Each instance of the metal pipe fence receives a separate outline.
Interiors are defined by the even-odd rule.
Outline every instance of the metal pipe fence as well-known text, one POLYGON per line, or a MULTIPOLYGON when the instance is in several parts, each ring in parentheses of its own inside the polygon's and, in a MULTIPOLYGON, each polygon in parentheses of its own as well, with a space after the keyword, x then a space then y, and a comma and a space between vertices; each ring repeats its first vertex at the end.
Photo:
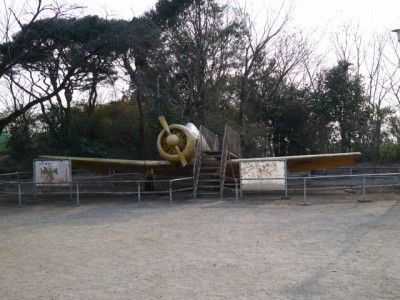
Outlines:
POLYGON ((309 190, 326 190, 330 188, 343 189, 347 192, 354 192, 359 191, 362 197, 357 200, 360 202, 371 202, 367 195, 367 188, 374 189, 369 192, 371 193, 379 191, 378 188, 389 187, 397 188, 400 184, 400 172, 398 173, 363 174, 357 175, 337 175, 313 176, 303 177, 303 204, 306 205, 311 204, 308 200, 309 190))
MULTIPOLYGON (((79 206, 83 199, 98 196, 121 196, 130 198, 135 197, 138 203, 142 202, 144 195, 167 195, 170 204, 179 193, 186 198, 193 192, 193 177, 158 180, 154 181, 144 180, 109 180, 110 177, 91 177, 73 181, 63 186, 56 184, 38 184, 32 181, 18 180, 4 180, 4 178, 18 178, 15 172, 7 174, 0 174, 0 201, 17 201, 19 206, 29 202, 44 199, 65 199, 79 206), (151 184, 156 184, 156 189, 151 189, 151 184)), ((342 191, 356 194, 359 202, 369 202, 373 194, 397 191, 400 187, 400 173, 376 173, 344 175, 292 176, 285 178, 249 178, 243 179, 226 177, 227 183, 225 190, 233 191, 236 202, 246 193, 250 194, 253 192, 243 191, 243 183, 247 180, 261 180, 265 182, 272 180, 280 180, 285 183, 274 192, 282 195, 282 199, 288 199, 292 196, 302 196, 302 204, 310 204, 311 196, 315 195, 323 198, 335 191, 342 191), (380 190, 385 187, 386 191, 380 190)), ((268 197, 270 191, 264 191, 260 194, 268 197)))
POLYGON ((13 173, 8 173, 0 174, 0 181, 19 181, 26 180, 24 181, 30 180, 32 179, 33 173, 31 172, 11 172, 13 173))
POLYGON ((37 183, 30 181, 0 181, 0 201, 7 199, 17 199, 19 207, 25 203, 30 202, 38 202, 38 200, 51 199, 67 199, 79 206, 83 196, 91 197, 96 196, 125 196, 127 197, 136 196, 138 203, 141 203, 143 196, 147 194, 158 195, 163 194, 168 195, 170 204, 177 193, 187 191, 193 191, 193 177, 186 177, 174 179, 153 181, 145 180, 95 180, 73 181, 63 185, 48 183, 37 183), (156 183, 159 188, 155 189, 148 189, 149 184, 156 183))
POLYGON ((325 174, 319 174, 322 175, 347 175, 360 174, 358 175, 365 174, 371 174, 396 173, 400 173, 400 166, 371 166, 355 165, 351 165, 353 166, 336 167, 327 169, 319 170, 315 170, 308 172, 308 175, 313 175, 313 172, 321 172, 325 174))
POLYGON ((267 194, 271 192, 282 194, 282 199, 290 199, 292 196, 301 194, 303 199, 302 204, 306 205, 310 204, 309 197, 311 194, 315 194, 321 197, 330 194, 334 191, 340 190, 349 193, 358 193, 361 197, 357 200, 360 202, 369 202, 370 200, 367 195, 368 191, 372 194, 378 192, 385 192, 377 188, 399 188, 400 184, 400 172, 398 173, 364 174, 356 175, 330 175, 308 176, 291 176, 287 178, 248 178, 239 180, 238 186, 239 193, 236 199, 243 198, 244 193, 251 194, 267 194), (280 180, 284 182, 283 186, 261 192, 257 191, 243 191, 243 183, 246 181, 258 181, 263 182, 280 180))

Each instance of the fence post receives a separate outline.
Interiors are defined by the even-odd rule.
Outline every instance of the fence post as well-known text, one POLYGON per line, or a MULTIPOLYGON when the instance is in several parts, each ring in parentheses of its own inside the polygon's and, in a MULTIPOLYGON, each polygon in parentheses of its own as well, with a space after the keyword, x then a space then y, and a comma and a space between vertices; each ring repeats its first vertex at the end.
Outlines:
POLYGON ((235 198, 237 203, 238 201, 238 192, 239 194, 238 187, 238 182, 237 178, 234 178, 235 184, 235 198))
POLYGON ((79 187, 79 183, 77 183, 76 186, 76 200, 77 198, 76 203, 77 204, 75 205, 80 206, 80 202, 79 187))
POLYGON ((351 166, 350 168, 350 188, 352 191, 353 187, 353 171, 351 166))
POLYGON ((240 198, 243 198, 243 186, 242 182, 243 178, 240 178, 239 181, 239 188, 240 198))
POLYGON ((285 194, 283 198, 284 199, 290 199, 290 197, 288 195, 288 172, 287 163, 287 159, 285 159, 285 172, 284 176, 285 184, 285 194))
POLYGON ((362 190, 363 198, 357 201, 360 202, 369 202, 371 201, 367 199, 366 196, 366 178, 365 174, 363 175, 362 190))
POLYGON ((397 184, 399 184, 399 183, 400 169, 400 168, 399 168, 396 178, 397 184))
POLYGON ((141 201, 140 188, 140 182, 137 182, 138 186, 138 202, 140 205, 141 201))
POLYGON ((18 193, 19 203, 19 207, 23 206, 22 205, 22 201, 21 188, 21 184, 18 184, 18 193))
POLYGON ((363 199, 365 202, 366 198, 366 179, 364 174, 363 176, 363 199))
POLYGON ((303 201, 302 205, 310 205, 309 201, 308 203, 307 200, 307 177, 304 177, 303 180, 304 181, 303 184, 303 201))
POLYGON ((169 189, 170 203, 172 203, 172 180, 170 180, 169 185, 169 189))
POLYGON ((291 199, 288 195, 288 181, 287 174, 286 174, 284 179, 285 181, 285 195, 281 198, 286 200, 291 199))
POLYGON ((288 180, 286 175, 285 178, 285 198, 288 199, 289 199, 288 194, 288 180))

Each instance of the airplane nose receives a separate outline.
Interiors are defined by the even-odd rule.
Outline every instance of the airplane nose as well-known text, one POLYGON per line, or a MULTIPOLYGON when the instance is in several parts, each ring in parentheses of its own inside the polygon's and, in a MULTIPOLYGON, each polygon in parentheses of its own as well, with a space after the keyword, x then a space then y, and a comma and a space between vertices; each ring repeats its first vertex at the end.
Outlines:
POLYGON ((177 135, 173 134, 169 134, 166 139, 166 142, 168 146, 173 147, 177 146, 179 143, 179 137, 177 135))

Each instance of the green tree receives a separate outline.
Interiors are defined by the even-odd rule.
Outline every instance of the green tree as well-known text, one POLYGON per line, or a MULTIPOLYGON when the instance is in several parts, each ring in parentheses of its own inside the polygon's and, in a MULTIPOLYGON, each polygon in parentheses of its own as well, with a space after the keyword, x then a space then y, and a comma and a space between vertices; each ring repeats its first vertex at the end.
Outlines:
POLYGON ((252 122, 247 124, 245 127, 258 129, 253 123, 263 124, 263 131, 259 131, 265 141, 263 144, 268 148, 257 155, 267 155, 276 156, 295 155, 311 153, 315 150, 310 147, 312 138, 310 131, 310 124, 311 114, 306 95, 306 91, 300 90, 293 86, 280 85, 273 97, 268 97, 268 101, 264 102, 249 102, 248 113, 253 116, 252 122))
MULTIPOLYGON (((1 62, 0 66, 9 88, 10 100, 9 112, 0 122, 0 129, 39 104, 41 108, 41 119, 55 144, 62 145, 59 149, 69 149, 68 145, 74 142, 78 143, 73 129, 75 120, 73 118, 74 103, 79 99, 85 99, 86 109, 82 111, 88 119, 94 111, 97 103, 99 86, 113 84, 117 79, 116 66, 123 66, 130 77, 130 98, 136 98, 139 115, 138 131, 140 135, 138 143, 144 147, 145 125, 142 103, 144 97, 154 94, 149 88, 149 75, 155 78, 154 74, 148 71, 148 55, 160 45, 160 30, 150 17, 134 18, 130 21, 120 20, 108 20, 93 16, 87 16, 82 18, 66 17, 61 13, 52 18, 35 18, 29 23, 22 26, 20 31, 11 39, 0 45, 1 62)), ((171 11, 165 12, 167 5, 184 5, 185 1, 175 0, 157 6, 161 11, 156 10, 150 15, 164 26, 169 18, 175 14, 171 11)), ((81 134, 83 139, 94 142, 96 135, 95 128, 83 123, 81 134)))
MULTIPOLYGON (((66 145, 71 143, 74 139, 72 128, 74 126, 71 111, 73 107, 73 102, 77 100, 77 92, 86 99, 87 108, 85 112, 88 118, 93 112, 97 101, 97 89, 100 84, 112 84, 115 80, 115 73, 113 63, 116 59, 114 45, 114 22, 101 19, 95 16, 89 16, 78 19, 74 18, 68 19, 44 19, 36 22, 32 29, 37 31, 37 38, 31 42, 40 43, 41 47, 37 49, 36 54, 40 59, 25 62, 22 66, 27 74, 32 74, 28 77, 33 79, 35 75, 43 79, 39 82, 30 81, 30 86, 43 93, 50 93, 56 90, 63 82, 63 89, 50 98, 45 105, 41 101, 42 117, 52 135, 52 139, 60 145, 64 145, 63 149, 69 149, 66 145)), ((93 128, 85 126, 88 131, 83 133, 82 137, 92 140, 93 128)))
POLYGON ((165 30, 175 25, 177 21, 180 14, 187 9, 189 5, 196 1, 198 2, 200 0, 158 0, 155 6, 155 8, 150 10, 151 11, 146 12, 144 16, 150 19, 158 26, 163 30, 165 30))
POLYGON ((319 78, 316 92, 314 95, 313 112, 322 120, 332 128, 332 135, 339 133, 338 139, 340 143, 340 152, 346 152, 351 150, 359 127, 359 120, 366 108, 366 100, 360 76, 352 73, 351 67, 351 63, 344 61, 339 61, 337 66, 322 73, 319 78))
POLYGON ((228 5, 222 5, 213 0, 194 1, 188 8, 178 15, 173 26, 162 33, 164 45, 163 52, 158 54, 158 59, 156 63, 159 67, 160 83, 162 98, 166 100, 170 109, 174 111, 180 123, 188 121, 203 123, 208 112, 222 109, 234 100, 233 78, 237 70, 240 54, 243 49, 242 21, 236 17, 228 5))
POLYGON ((124 70, 129 77, 129 89, 127 95, 130 99, 135 99, 139 114, 138 116, 139 120, 137 130, 139 134, 139 143, 146 148, 145 131, 145 115, 143 109, 144 98, 152 96, 155 85, 156 77, 150 66, 149 57, 160 45, 160 31, 158 26, 149 18, 134 18, 127 24, 121 24, 121 29, 118 35, 118 44, 119 59, 124 70))
POLYGON ((271 113, 271 120, 272 134, 271 138, 274 146, 274 154, 278 156, 306 154, 309 150, 310 139, 309 139, 307 126, 309 117, 309 111, 302 98, 290 97, 287 94, 287 98, 279 99, 280 100, 274 107, 271 113))
POLYGON ((44 93, 42 89, 35 94, 34 87, 28 85, 28 81, 40 82, 41 78, 36 77, 30 78, 28 74, 24 72, 22 65, 28 63, 34 63, 40 61, 43 57, 37 53, 42 49, 42 41, 48 37, 34 28, 39 19, 45 16, 51 19, 63 18, 72 14, 77 7, 64 5, 58 3, 53 1, 49 4, 45 4, 42 0, 37 0, 33 5, 33 10, 19 12, 15 11, 12 5, 6 8, 2 13, 2 29, 0 39, 2 43, 0 45, 0 78, 8 88, 9 95, 4 97, 5 99, 3 104, 6 108, 2 112, 2 116, 0 119, 0 133, 4 130, 6 126, 27 112, 33 107, 52 98, 64 88, 66 81, 61 82, 55 90, 44 93), (13 24, 18 24, 19 30, 17 34, 12 35, 11 33, 17 31, 13 24))
POLYGON ((35 153, 35 141, 39 122, 38 121, 37 116, 30 112, 26 112, 17 118, 13 123, 8 126, 7 130, 10 135, 10 139, 8 145, 14 158, 19 159, 30 160, 34 157, 35 153))
POLYGON ((96 134, 94 138, 100 144, 104 145, 107 150, 107 156, 114 158, 130 158, 132 159, 143 158, 143 146, 140 142, 140 134, 137 130, 138 122, 140 122, 138 109, 134 102, 122 100, 98 106, 95 112, 90 119, 90 126, 96 129, 95 132, 96 134))
POLYGON ((44 153, 71 156, 87 156, 106 157, 108 154, 107 146, 95 136, 88 136, 88 132, 93 128, 92 123, 93 113, 88 116, 88 106, 86 103, 78 105, 75 104, 68 110, 55 104, 48 108, 44 114, 39 115, 39 118, 42 122, 42 129, 38 141, 41 145, 40 154, 44 153), (68 112, 68 117, 64 116, 68 112))

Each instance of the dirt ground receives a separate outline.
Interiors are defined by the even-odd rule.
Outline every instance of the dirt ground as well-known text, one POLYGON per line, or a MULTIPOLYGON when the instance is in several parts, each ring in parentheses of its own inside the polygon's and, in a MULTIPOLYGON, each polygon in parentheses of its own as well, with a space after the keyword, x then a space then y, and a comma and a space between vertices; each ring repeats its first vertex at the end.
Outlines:
POLYGON ((368 203, 339 199, 321 203, 315 200, 311 206, 302 206, 300 200, 268 201, 246 198, 239 201, 202 199, 174 203, 146 200, 139 204, 126 201, 89 201, 77 208, 69 203, 51 203, 29 204, 20 208, 15 205, 0 205, 0 299, 400 299, 400 197, 393 195, 384 199, 376 199, 368 203))

